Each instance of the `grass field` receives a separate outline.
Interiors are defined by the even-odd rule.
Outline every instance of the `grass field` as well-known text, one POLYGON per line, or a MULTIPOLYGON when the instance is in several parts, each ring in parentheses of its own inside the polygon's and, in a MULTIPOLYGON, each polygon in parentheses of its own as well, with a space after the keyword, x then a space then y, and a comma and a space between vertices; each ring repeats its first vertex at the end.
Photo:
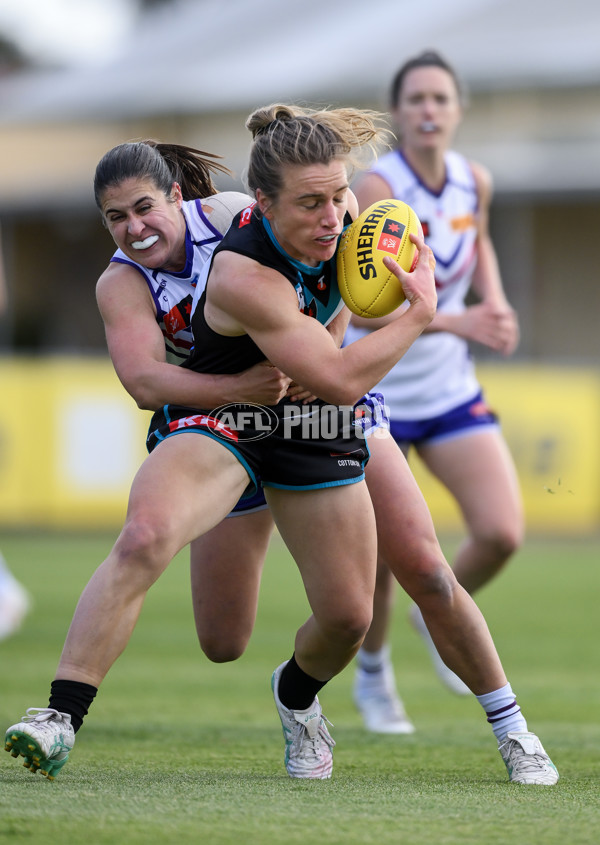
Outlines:
MULTIPOLYGON (((71 760, 53 783, 31 774, 6 753, 0 754, 0 843, 46 842, 73 845, 180 843, 275 845, 316 842, 325 845, 504 843, 559 845, 596 845, 600 836, 600 663, 598 643, 599 545, 591 541, 530 541, 505 573, 478 597, 531 730, 538 732, 562 775, 556 787, 511 786, 477 700, 457 698, 439 685, 423 646, 406 621, 407 597, 399 593, 392 645, 400 690, 418 732, 409 738, 367 735, 351 702, 352 666, 330 684, 320 697, 337 743, 332 781, 306 782, 289 780, 284 769, 281 730, 269 688, 272 669, 291 654, 294 632, 308 611, 297 570, 276 537, 266 565, 258 622, 248 652, 236 663, 217 666, 207 662, 196 643, 189 595, 187 554, 180 555, 150 594, 129 647, 108 676, 79 735, 71 760)), ((50 682, 77 596, 95 567, 108 552, 113 537, 22 536, 0 535, 0 546, 12 568, 34 595, 35 609, 18 635, 0 644, 0 723, 3 731, 31 706, 46 706, 50 682)))

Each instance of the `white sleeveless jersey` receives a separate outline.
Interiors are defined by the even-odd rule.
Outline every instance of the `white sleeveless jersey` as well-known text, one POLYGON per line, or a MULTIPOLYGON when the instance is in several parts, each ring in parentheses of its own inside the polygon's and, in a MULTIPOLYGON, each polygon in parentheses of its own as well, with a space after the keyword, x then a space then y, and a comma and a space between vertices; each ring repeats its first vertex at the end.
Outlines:
POLYGON ((201 200, 184 201, 182 209, 186 222, 185 246, 186 250, 186 263, 182 272, 169 272, 149 269, 131 260, 119 248, 112 257, 110 261, 129 265, 137 269, 146 281, 156 307, 156 318, 164 336, 167 362, 177 364, 181 363, 188 358, 193 344, 193 337, 190 325, 192 301, 196 286, 202 270, 210 258, 215 247, 222 239, 223 235, 211 224, 202 210, 201 200))
MULTIPOLYGON (((455 151, 445 154, 446 180, 441 192, 435 194, 423 184, 399 151, 395 150, 382 157, 373 167, 371 172, 378 174, 390 185, 392 196, 405 202, 415 210, 422 224, 426 241, 436 257, 435 275, 438 298, 438 312, 459 313, 465 309, 465 298, 469 289, 476 260, 478 197, 474 176, 468 161, 455 151)), ((420 420, 435 417, 473 398, 479 390, 467 342, 455 335, 445 332, 432 332, 419 337, 393 369, 374 389, 383 393, 392 419, 420 420)), ((366 334, 367 330, 349 326, 345 340, 347 344, 366 334)))

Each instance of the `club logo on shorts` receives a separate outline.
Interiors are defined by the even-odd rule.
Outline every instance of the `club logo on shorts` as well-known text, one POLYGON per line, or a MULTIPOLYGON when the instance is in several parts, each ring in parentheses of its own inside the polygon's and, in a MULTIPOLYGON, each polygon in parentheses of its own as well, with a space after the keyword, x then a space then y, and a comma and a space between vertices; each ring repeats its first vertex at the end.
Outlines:
MULTIPOLYGON (((238 441, 252 441, 266 438, 274 432, 279 422, 277 415, 269 407, 253 403, 229 403, 212 411, 210 416, 218 421, 225 431, 235 431, 238 441)), ((220 430, 215 428, 214 433, 220 435, 220 430)))
MULTIPOLYGON (((183 417, 170 421, 167 426, 169 433, 172 434, 185 429, 196 428, 207 429, 220 436, 230 440, 238 440, 236 432, 229 429, 219 420, 212 416, 200 413, 189 416, 183 417)), ((154 432, 148 436, 153 437, 154 432)))

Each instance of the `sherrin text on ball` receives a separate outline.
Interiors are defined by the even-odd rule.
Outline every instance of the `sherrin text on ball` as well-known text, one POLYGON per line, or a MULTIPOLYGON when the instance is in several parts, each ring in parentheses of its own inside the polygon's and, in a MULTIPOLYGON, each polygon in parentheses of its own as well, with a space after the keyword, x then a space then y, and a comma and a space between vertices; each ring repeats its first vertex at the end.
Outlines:
POLYGON ((417 216, 413 209, 402 201, 391 199, 376 202, 364 211, 343 233, 337 255, 337 271, 339 291, 347 307, 357 316, 374 318, 387 315, 398 307, 405 299, 401 283, 385 265, 382 259, 387 255, 393 257, 403 269, 409 272, 413 269, 418 257, 416 247, 409 238, 410 234, 419 234, 420 224, 417 216))

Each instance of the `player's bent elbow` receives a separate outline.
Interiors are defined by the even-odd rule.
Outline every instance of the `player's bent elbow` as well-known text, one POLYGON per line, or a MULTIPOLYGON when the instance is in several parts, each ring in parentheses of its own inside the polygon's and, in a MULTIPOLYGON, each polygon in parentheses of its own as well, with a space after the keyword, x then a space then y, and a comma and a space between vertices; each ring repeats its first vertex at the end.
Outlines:
POLYGON ((356 386, 351 383, 338 381, 338 382, 323 386, 321 390, 313 392, 324 401, 333 405, 342 406, 354 406, 364 395, 366 391, 361 389, 360 386, 356 386))
POLYGON ((343 391, 341 392, 333 392, 329 395, 321 396, 324 402, 331 405, 341 407, 352 407, 356 405, 365 393, 347 392, 343 391))
POLYGON ((145 411, 154 411, 166 403, 158 401, 155 397, 151 397, 150 395, 134 396, 138 409, 145 411))
POLYGON ((126 388, 136 403, 137 407, 141 410, 148 411, 155 411, 169 401, 157 393, 150 384, 138 384, 131 388, 126 388))

